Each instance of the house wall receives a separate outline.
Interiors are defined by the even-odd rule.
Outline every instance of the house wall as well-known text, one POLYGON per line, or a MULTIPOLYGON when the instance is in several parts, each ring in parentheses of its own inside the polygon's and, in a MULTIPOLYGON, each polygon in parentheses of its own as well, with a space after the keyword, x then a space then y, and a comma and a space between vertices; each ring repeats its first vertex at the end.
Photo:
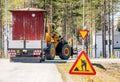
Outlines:
POLYGON ((100 36, 96 36, 96 57, 99 58, 100 56, 101 53, 102 55, 102 37, 100 36))
POLYGON ((115 56, 116 58, 120 58, 120 31, 119 33, 115 35, 114 40, 114 48, 115 56))
MULTIPOLYGON (((114 53, 115 57, 116 58, 120 58, 120 32, 115 31, 114 42, 114 49, 115 55, 114 53)), ((96 57, 99 58, 100 58, 100 55, 102 55, 102 32, 98 32, 97 34, 96 32, 96 57)), ((106 49, 107 58, 109 58, 109 46, 108 42, 109 44, 108 40, 109 42, 108 34, 107 32, 106 37, 106 42, 107 40, 106 49)))

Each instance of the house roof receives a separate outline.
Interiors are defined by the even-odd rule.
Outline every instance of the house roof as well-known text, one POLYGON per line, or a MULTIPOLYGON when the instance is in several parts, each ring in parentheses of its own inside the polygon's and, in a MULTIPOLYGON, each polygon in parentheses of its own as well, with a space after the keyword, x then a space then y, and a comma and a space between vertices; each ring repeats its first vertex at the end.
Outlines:
MULTIPOLYGON (((102 36, 102 31, 100 31, 95 34, 98 36, 102 36)), ((114 31, 114 35, 120 35, 120 32, 118 31, 114 31)), ((108 31, 106 31, 106 35, 108 35, 108 31)))
POLYGON ((47 10, 35 8, 22 8, 20 9, 10 10, 11 12, 14 11, 41 11, 45 12, 47 10))

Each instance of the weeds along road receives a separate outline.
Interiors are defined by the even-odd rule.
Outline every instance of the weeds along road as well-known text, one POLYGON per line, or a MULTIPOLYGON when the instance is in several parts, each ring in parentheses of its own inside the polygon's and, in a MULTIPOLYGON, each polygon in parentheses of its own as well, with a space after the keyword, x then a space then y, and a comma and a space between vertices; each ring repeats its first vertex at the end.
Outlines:
POLYGON ((63 82, 62 77, 61 79, 61 75, 58 71, 55 64, 53 63, 12 63, 8 61, 10 60, 6 59, 0 59, 0 82, 63 82))

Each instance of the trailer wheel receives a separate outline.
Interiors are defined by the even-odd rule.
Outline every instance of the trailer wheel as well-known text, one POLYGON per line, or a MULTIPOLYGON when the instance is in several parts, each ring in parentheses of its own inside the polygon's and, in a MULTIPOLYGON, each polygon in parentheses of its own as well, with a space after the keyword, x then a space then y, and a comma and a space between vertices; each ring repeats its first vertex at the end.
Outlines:
POLYGON ((70 59, 69 58, 71 54, 71 49, 69 45, 67 44, 66 44, 62 47, 62 51, 59 55, 60 58, 64 60, 70 59))
POLYGON ((43 53, 41 53, 41 57, 40 62, 44 62, 45 60, 45 54, 43 53))
POLYGON ((47 50, 46 51, 46 59, 49 60, 54 60, 56 52, 54 44, 50 44, 47 50))
POLYGON ((13 60, 14 59, 10 58, 10 62, 13 62, 13 60))

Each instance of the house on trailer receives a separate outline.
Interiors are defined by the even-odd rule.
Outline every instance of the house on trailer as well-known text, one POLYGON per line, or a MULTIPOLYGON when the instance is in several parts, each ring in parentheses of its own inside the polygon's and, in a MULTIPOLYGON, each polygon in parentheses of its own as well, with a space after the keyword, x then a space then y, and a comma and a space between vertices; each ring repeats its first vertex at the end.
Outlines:
MULTIPOLYGON (((114 52, 115 58, 120 58, 120 32, 116 31, 114 33, 114 44, 113 49, 114 47, 114 52)), ((96 57, 99 58, 100 58, 100 57, 102 54, 102 31, 100 31, 96 33, 96 57)), ((109 35, 107 30, 106 32, 106 50, 107 58, 109 58, 109 35)), ((112 49, 112 44, 111 47, 112 49)))
POLYGON ((43 52, 47 47, 44 35, 45 35, 45 28, 44 17, 44 13, 47 12, 43 9, 31 8, 24 8, 20 9, 10 10, 10 11, 12 14, 12 24, 10 29, 9 27, 8 36, 8 40, 6 42, 7 45, 4 47, 7 47, 6 53, 8 50, 8 53, 11 59, 19 57, 33 57, 37 59, 41 59, 42 58, 42 54, 43 52))

